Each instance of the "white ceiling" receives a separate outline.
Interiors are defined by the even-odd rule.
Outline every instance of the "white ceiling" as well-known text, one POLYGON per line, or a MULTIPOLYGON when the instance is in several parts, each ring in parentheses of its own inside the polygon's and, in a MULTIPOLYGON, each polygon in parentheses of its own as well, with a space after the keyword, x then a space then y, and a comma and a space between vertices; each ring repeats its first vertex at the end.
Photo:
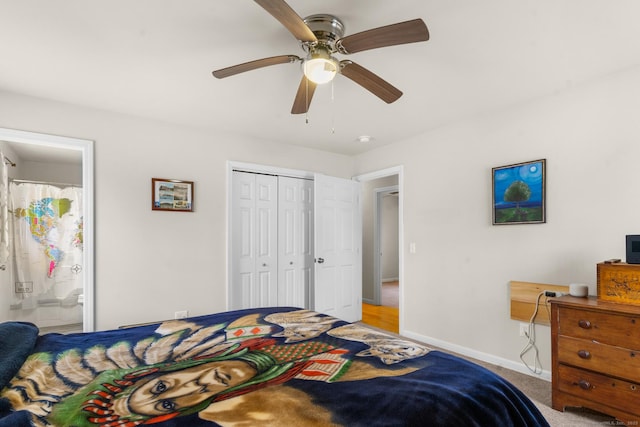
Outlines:
POLYGON ((298 64, 277 65, 218 80, 213 78, 210 71, 246 61, 283 54, 304 55, 293 36, 253 0, 0 0, 0 90, 8 91, 186 125, 219 130, 350 154, 398 141, 454 121, 550 95, 619 70, 637 66, 640 61, 640 0, 322 0, 289 0, 289 4, 302 17, 317 13, 333 13, 345 23, 346 35, 397 22, 421 17, 430 29, 431 39, 427 42, 385 48, 349 55, 350 59, 367 68, 401 89, 405 95, 389 106, 348 79, 338 76, 331 90, 331 85, 317 89, 308 117, 289 114, 301 74, 298 64), (359 135, 372 135, 373 141, 367 144, 356 141, 359 135))

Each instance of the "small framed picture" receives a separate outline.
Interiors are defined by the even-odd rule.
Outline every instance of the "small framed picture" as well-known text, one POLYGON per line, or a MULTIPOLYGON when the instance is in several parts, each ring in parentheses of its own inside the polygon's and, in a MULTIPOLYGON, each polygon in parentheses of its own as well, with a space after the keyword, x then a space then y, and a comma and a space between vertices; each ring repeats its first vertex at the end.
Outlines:
POLYGON ((546 223, 545 203, 546 159, 532 161, 492 168, 493 206, 493 225, 546 223))
POLYGON ((152 178, 152 210, 187 212, 193 212, 193 201, 194 183, 189 181, 170 179, 152 178))

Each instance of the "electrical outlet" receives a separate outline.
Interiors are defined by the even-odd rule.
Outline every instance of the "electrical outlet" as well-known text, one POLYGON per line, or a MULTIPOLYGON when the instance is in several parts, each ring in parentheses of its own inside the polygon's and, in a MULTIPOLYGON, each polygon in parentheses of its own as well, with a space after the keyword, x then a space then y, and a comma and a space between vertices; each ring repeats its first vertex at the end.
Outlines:
POLYGON ((527 323, 520 323, 519 326, 519 336, 524 337, 528 337, 529 331, 529 324, 527 323))
POLYGON ((174 314, 174 318, 177 319, 183 319, 188 317, 189 315, 188 310, 183 310, 181 311, 176 311, 174 314))

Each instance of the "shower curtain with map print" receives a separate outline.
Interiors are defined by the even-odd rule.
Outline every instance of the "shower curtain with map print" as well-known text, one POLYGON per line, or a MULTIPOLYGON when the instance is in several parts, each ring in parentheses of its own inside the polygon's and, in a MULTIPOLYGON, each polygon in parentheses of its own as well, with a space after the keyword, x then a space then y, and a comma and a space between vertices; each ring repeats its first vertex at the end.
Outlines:
POLYGON ((82 189, 77 187, 60 188, 53 185, 11 182, 9 194, 12 221, 15 268, 14 280, 15 284, 13 304, 25 309, 54 305, 73 306, 78 303, 78 295, 83 292, 82 271, 83 228, 82 205, 82 189))

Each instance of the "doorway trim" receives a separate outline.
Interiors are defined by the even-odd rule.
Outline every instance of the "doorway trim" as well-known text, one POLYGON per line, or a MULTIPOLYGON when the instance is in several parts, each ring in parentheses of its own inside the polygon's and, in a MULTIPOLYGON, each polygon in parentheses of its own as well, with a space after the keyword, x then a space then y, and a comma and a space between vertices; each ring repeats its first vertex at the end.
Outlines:
POLYGON ((94 224, 94 162, 93 147, 94 141, 68 137, 10 129, 0 127, 0 140, 12 143, 21 143, 39 146, 80 151, 82 156, 83 216, 83 262, 84 266, 82 271, 84 292, 83 311, 83 331, 88 332, 95 331, 95 309, 94 224))
MULTIPOLYGON (((399 333, 402 334, 404 330, 404 244, 404 226, 403 221, 404 189, 404 169, 403 165, 399 165, 392 167, 359 175, 352 178, 360 182, 365 182, 394 175, 398 175, 398 182, 397 186, 399 192, 398 211, 399 261, 399 333)), ((374 287, 374 292, 376 292, 377 287, 374 287)))

